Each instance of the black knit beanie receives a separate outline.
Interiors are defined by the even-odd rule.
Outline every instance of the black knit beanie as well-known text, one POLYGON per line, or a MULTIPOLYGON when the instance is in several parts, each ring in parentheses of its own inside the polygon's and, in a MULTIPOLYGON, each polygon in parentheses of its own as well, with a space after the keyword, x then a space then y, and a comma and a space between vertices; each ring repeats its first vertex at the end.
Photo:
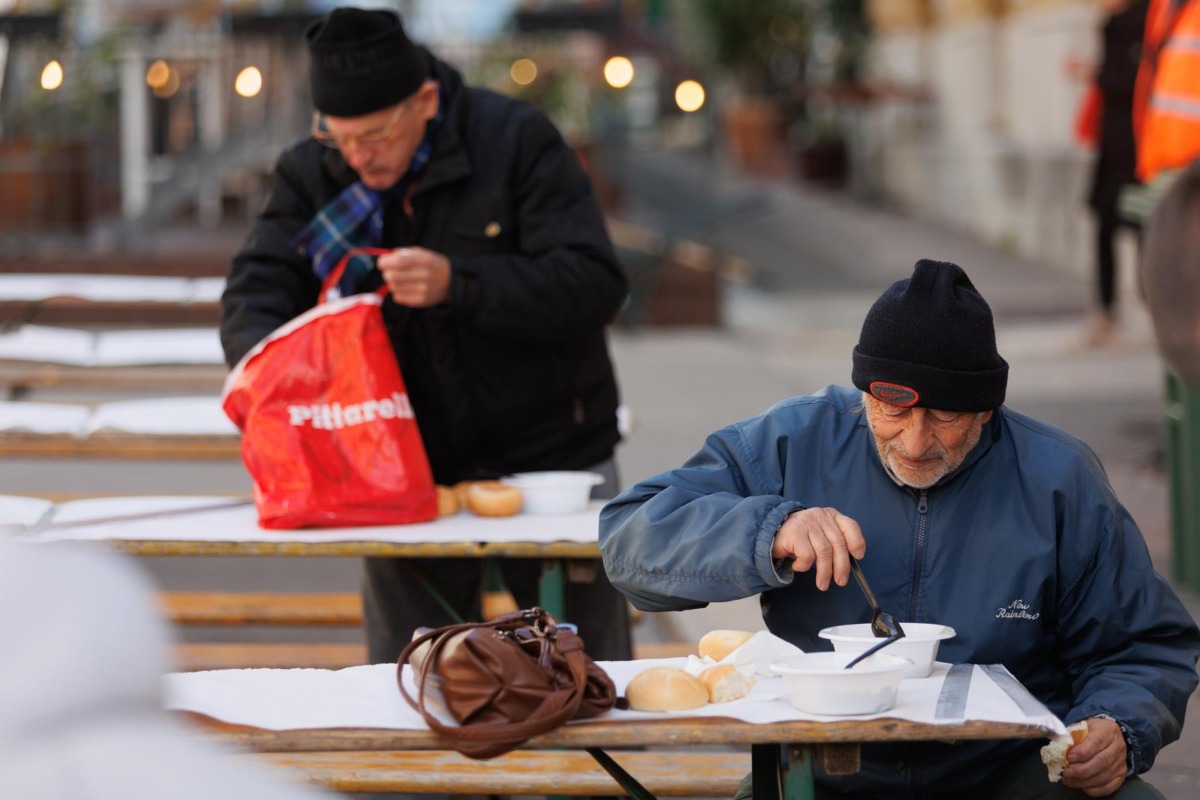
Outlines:
POLYGON ((310 25, 304 34, 310 53, 310 83, 314 106, 319 112, 336 117, 362 116, 396 104, 413 94, 430 74, 430 66, 424 52, 408 38, 398 15, 393 11, 381 9, 366 10, 352 7, 340 7, 332 10, 325 18, 310 25))
POLYGON ((852 379, 855 386, 882 401, 901 406, 912 406, 957 412, 988 411, 1003 404, 1009 364, 998 354, 991 309, 957 264, 922 259, 916 263, 912 277, 895 283, 873 304, 864 321, 858 345, 854 348, 852 379))

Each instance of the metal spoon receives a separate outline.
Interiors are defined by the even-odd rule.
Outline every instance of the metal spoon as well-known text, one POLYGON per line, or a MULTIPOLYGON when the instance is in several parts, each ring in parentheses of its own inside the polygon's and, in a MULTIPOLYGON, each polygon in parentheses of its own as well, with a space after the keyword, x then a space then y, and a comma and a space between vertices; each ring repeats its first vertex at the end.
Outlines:
MULTIPOLYGON (((878 638, 894 637, 899 638, 905 635, 900 625, 890 613, 882 611, 856 559, 850 555, 850 564, 854 576, 871 606, 873 614, 871 624, 872 633, 878 638)), ((879 647, 876 647, 866 653, 869 654, 879 647)))

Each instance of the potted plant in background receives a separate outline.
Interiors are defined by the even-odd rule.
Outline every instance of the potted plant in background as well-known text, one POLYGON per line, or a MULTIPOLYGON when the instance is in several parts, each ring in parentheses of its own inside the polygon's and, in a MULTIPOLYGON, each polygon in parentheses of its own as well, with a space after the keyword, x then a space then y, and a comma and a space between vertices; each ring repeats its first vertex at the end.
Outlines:
POLYGON ((816 9, 814 0, 698 0, 694 6, 712 44, 714 61, 729 72, 735 87, 734 94, 725 104, 721 115, 730 154, 740 168, 759 171, 774 168, 785 151, 785 134, 789 121, 785 101, 795 86, 804 82, 816 9))
POLYGON ((826 183, 846 172, 846 142, 840 110, 845 100, 862 96, 859 79, 869 37, 863 0, 699 0, 693 5, 711 43, 714 61, 730 73, 735 89, 722 114, 726 139, 734 162, 744 169, 776 171, 790 154, 802 176, 809 175, 826 183))
POLYGON ((0 105, 0 233, 66 232, 84 235, 95 210, 95 185, 91 152, 94 143, 115 138, 117 109, 112 40, 104 39, 85 49, 58 39, 37 37, 14 44, 8 58, 4 103, 0 105))
POLYGON ((794 99, 795 121, 789 133, 789 139, 799 176, 807 181, 829 187, 841 187, 849 173, 850 159, 847 129, 855 109, 869 100, 869 93, 862 83, 862 69, 869 40, 869 32, 863 0, 824 0, 818 10, 806 83, 798 86, 794 99))

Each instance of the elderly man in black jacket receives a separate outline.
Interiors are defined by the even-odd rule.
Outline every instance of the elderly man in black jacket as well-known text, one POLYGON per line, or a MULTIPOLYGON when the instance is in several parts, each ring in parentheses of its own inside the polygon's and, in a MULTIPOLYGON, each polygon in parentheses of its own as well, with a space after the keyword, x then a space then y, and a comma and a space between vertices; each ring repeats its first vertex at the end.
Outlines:
MULTIPOLYGON (((312 137, 287 149, 278 162, 269 199, 231 268, 222 303, 221 335, 226 359, 232 366, 274 329, 317 304, 322 279, 348 249, 379 246, 390 251, 376 259, 355 258, 337 285, 342 295, 389 287, 384 312, 394 351, 377 357, 398 359, 437 484, 447 484, 533 470, 593 469, 609 478, 600 490, 615 494, 618 392, 604 332, 628 290, 588 179, 553 124, 535 108, 492 92, 465 86, 459 73, 409 40, 395 12, 337 7, 307 30, 314 115, 312 137)), ((450 617, 420 586, 427 579, 462 613, 479 603, 482 564, 469 559, 367 559, 364 597, 371 661, 393 661, 416 627, 447 624, 450 617)), ((567 585, 567 612, 596 658, 623 659, 631 657, 626 604, 599 568, 567 585)), ((508 585, 522 606, 535 603, 540 563, 513 559, 502 564, 508 585)))

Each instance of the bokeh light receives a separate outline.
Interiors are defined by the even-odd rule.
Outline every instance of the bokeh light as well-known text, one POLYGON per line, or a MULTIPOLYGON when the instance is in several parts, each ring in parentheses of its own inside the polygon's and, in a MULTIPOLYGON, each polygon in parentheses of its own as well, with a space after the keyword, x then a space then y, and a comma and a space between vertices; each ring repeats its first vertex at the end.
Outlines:
POLYGON ((685 80, 677 85, 674 96, 676 104, 682 111, 690 113, 699 110, 704 104, 706 97, 705 90, 701 84, 693 80, 685 80))
POLYGON ((44 67, 41 73, 40 80, 40 84, 43 89, 47 91, 52 91, 57 89, 62 85, 64 78, 64 72, 60 63, 56 60, 50 60, 44 67))
POLYGON ((619 89, 627 87, 632 82, 635 73, 633 63, 625 56, 614 56, 607 60, 603 69, 605 80, 611 87, 619 89))
POLYGON ((513 62, 510 68, 510 76, 513 82, 522 86, 526 86, 532 83, 537 78, 538 70, 536 63, 532 60, 528 58, 520 58, 513 62))
POLYGON ((235 80, 235 90, 239 96, 248 98, 257 96, 261 90, 263 85, 263 79, 260 70, 255 66, 248 66, 240 71, 235 80))
POLYGON ((153 89, 159 89, 167 85, 170 79, 171 69, 165 60, 158 59, 149 66, 146 73, 145 80, 148 86, 153 89))
POLYGON ((154 96, 161 99, 167 99, 175 95, 180 88, 181 80, 179 72, 175 68, 168 66, 167 71, 167 77, 164 83, 158 86, 152 87, 154 96))

